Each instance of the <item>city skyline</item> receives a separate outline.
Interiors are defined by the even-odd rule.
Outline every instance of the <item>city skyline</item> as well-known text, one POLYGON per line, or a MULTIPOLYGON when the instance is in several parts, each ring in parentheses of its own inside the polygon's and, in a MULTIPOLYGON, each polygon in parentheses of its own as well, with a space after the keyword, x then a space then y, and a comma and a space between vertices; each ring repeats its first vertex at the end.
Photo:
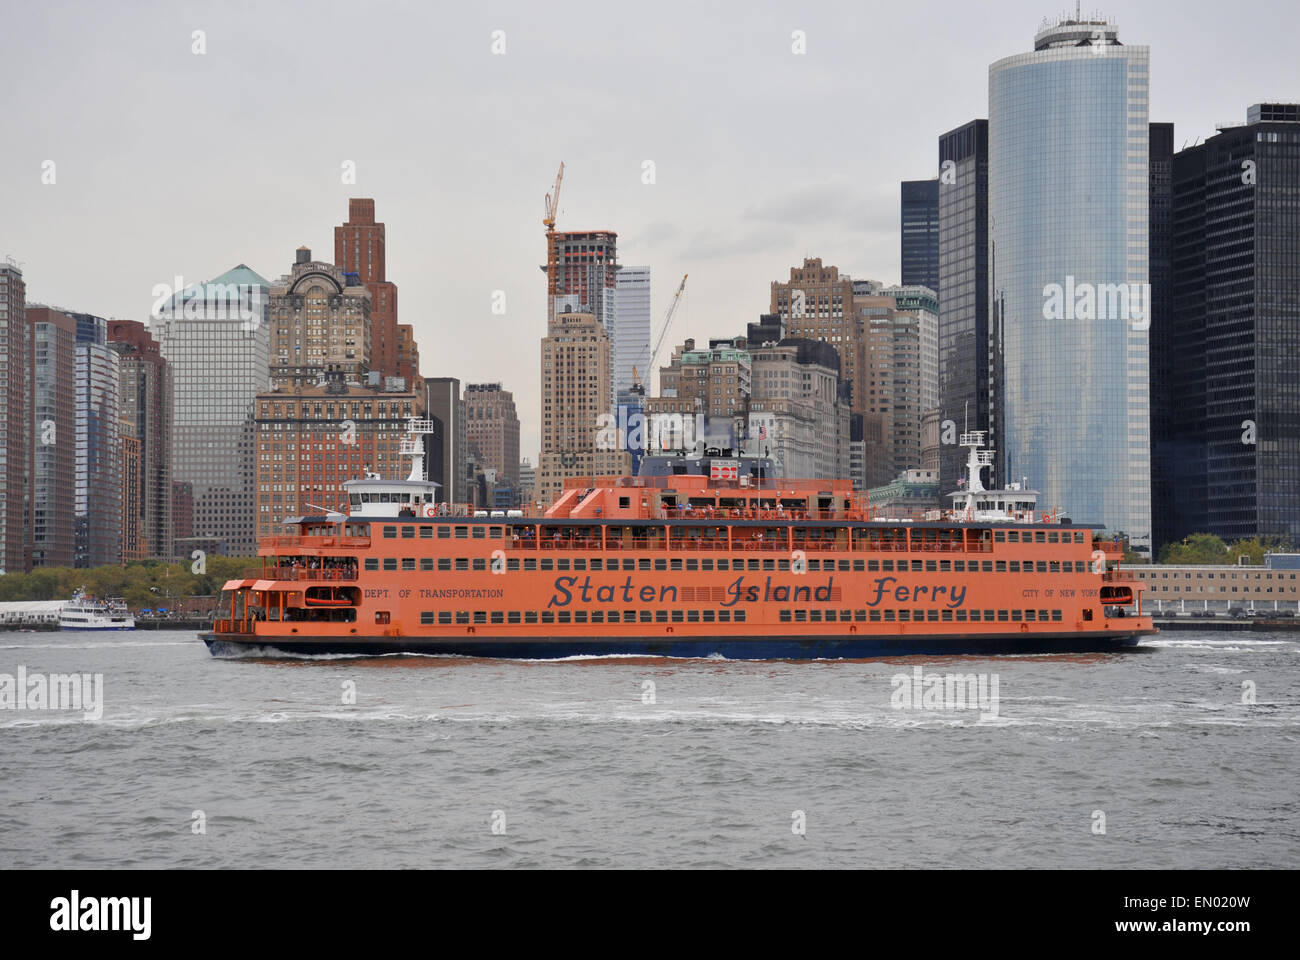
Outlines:
MULTIPOLYGON (((691 10, 691 30, 671 15, 646 21, 634 36, 600 31, 578 13, 549 22, 525 6, 451 19, 432 11, 412 11, 428 28, 387 34, 385 10, 338 30, 339 19, 273 8, 253 31, 219 8, 178 12, 148 6, 114 15, 115 23, 139 19, 138 29, 117 30, 111 51, 94 43, 106 13, 89 5, 14 12, 0 47, 0 69, 11 82, 15 128, 36 131, 0 156, 1 253, 22 262, 28 301, 125 320, 147 320, 155 284, 203 281, 239 262, 270 278, 284 271, 285 252, 299 245, 326 252, 348 198, 373 197, 388 227, 388 278, 402 288, 402 322, 413 324, 424 376, 456 374, 466 382, 501 382, 518 398, 522 453, 534 458, 540 442, 539 381, 532 345, 545 333, 545 290, 536 270, 545 249, 541 202, 560 159, 567 167, 556 230, 610 229, 619 233, 620 262, 651 266, 654 335, 678 276, 692 274, 670 341, 735 334, 765 309, 768 284, 809 255, 859 277, 899 282, 897 184, 936 174, 935 138, 987 112, 987 66, 1024 49, 1049 8, 1018 2, 995 12, 937 3, 905 9, 808 11, 781 4, 758 5, 741 22, 726 11, 691 10), (591 110, 601 123, 555 123, 541 104, 571 96, 576 81, 547 65, 579 24, 601 42, 583 45, 577 62, 592 70, 617 66, 605 87, 581 89, 614 110, 591 110), (80 75, 44 77, 42 90, 18 80, 35 67, 30 54, 56 40, 87 55, 80 75), (355 43, 381 38, 397 55, 377 59, 363 99, 332 66, 355 43), (831 122, 848 102, 869 122, 849 124, 836 151, 780 134, 781 124, 831 122), (189 149, 200 123, 230 131, 230 148, 189 149), (110 79, 88 91, 79 79, 108 56, 110 79), (336 120, 340 135, 305 144, 302 130, 336 120), (356 138, 347 121, 360 118, 386 135, 356 138), (926 45, 877 42, 888 35, 923 36, 926 45), (492 54, 493 30, 504 30, 505 55, 492 54), (505 315, 492 313, 495 291, 505 291, 505 315), (355 162, 355 183, 344 183, 342 164, 355 162), (794 53, 794 31, 803 31, 806 53, 794 53), (458 95, 430 98, 428 82, 458 95), (921 76, 916 59, 943 69, 921 76), (402 111, 415 108, 423 122, 411 125, 402 111), (907 89, 890 79, 907 70, 907 89), (468 319, 476 336, 457 335, 468 319)), ((1185 4, 1103 9, 1127 36, 1151 48, 1150 118, 1175 123, 1175 149, 1213 135, 1215 122, 1238 121, 1248 103, 1296 99, 1285 31, 1255 35, 1249 71, 1204 70, 1220 56, 1220 35, 1202 30, 1185 4)), ((1267 20, 1280 4, 1254 3, 1237 8, 1239 21, 1267 20)))

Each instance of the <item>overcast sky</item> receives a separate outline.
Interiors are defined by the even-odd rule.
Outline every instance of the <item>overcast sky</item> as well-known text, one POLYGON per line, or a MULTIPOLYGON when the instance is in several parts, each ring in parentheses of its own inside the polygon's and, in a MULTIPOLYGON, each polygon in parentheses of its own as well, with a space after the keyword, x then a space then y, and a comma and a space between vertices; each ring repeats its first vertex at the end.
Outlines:
MULTIPOLYGON (((537 462, 540 338, 545 333, 543 200, 561 159, 566 165, 558 229, 616 229, 621 263, 652 266, 655 329, 682 274, 689 272, 688 290, 667 342, 735 334, 767 308, 769 285, 805 256, 818 256, 856 277, 899 280, 899 180, 935 176, 938 134, 987 113, 987 65, 1029 49, 1042 19, 1063 9, 1044 2, 956 2, 354 3, 315 2, 126 3, 8 3, 0 19, 0 76, 4 89, 0 150, 0 253, 22 262, 30 301, 145 321, 156 284, 208 280, 242 261, 272 281, 287 270, 300 243, 327 261, 350 196, 371 196, 387 229, 388 278, 399 286, 399 320, 414 325, 425 375, 502 382, 519 404, 522 455, 537 462), (506 316, 491 313, 494 290, 506 291, 506 316), (342 183, 343 162, 356 163, 357 185, 342 183), (806 35, 806 54, 791 53, 794 30, 806 35), (492 54, 494 30, 504 31, 505 55, 492 54), (54 160, 55 184, 42 184, 43 163, 54 160), (195 30, 204 30, 205 54, 193 53, 195 30), (654 162, 655 184, 641 182, 646 160, 654 162)), ((1300 100, 1295 0, 1242 0, 1232 3, 1129 2, 1100 10, 1120 26, 1120 41, 1152 48, 1151 120, 1175 122, 1175 147, 1213 134, 1216 122, 1241 121, 1251 102, 1300 100)))

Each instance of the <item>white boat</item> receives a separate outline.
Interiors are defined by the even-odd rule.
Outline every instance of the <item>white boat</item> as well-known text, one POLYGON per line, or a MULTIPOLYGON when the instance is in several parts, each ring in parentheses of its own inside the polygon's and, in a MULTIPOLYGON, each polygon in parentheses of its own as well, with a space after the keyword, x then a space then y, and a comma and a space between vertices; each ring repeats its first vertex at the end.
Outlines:
POLYGON ((64 605, 60 613, 59 625, 61 630, 130 630, 135 628, 134 619, 123 601, 119 599, 112 599, 101 601, 86 596, 82 591, 78 591, 71 600, 64 605))

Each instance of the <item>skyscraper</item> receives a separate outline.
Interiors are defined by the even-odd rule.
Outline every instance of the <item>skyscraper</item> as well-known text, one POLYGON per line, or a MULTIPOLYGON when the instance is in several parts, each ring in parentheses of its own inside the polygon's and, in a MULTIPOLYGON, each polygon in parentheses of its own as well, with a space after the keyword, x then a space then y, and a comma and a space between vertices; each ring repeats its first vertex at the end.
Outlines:
POLYGON ((128 514, 132 515, 139 539, 138 556, 170 560, 175 554, 172 508, 172 489, 174 388, 172 370, 151 333, 138 321, 111 320, 108 326, 108 342, 119 353, 121 381, 121 414, 132 426, 131 432, 139 444, 139 474, 135 502, 123 500, 124 525, 128 514))
POLYGON ((386 224, 375 222, 375 200, 368 198, 351 198, 349 202, 349 220, 334 229, 334 263, 347 275, 355 275, 371 294, 370 313, 371 343, 370 370, 378 370, 383 377, 398 376, 405 378, 409 388, 418 389, 419 359, 411 327, 398 324, 398 292, 396 284, 386 279, 386 224))
POLYGON ((172 448, 173 480, 180 485, 173 509, 177 556, 188 558, 194 549, 221 550, 235 557, 256 555, 256 503, 255 496, 256 440, 254 424, 256 395, 269 388, 269 324, 266 319, 269 283, 245 265, 241 264, 210 282, 190 287, 161 305, 150 328, 171 368, 174 386, 172 448))
MULTIPOLYGON (((620 269, 617 259, 617 234, 612 231, 592 231, 547 232, 548 262, 542 268, 547 275, 547 315, 548 329, 558 314, 565 313, 589 313, 597 319, 609 340, 612 352, 618 339, 617 322, 617 274, 620 269)), ((611 375, 606 386, 607 395, 602 401, 606 411, 613 411, 616 403, 616 384, 611 366, 611 375)), ((616 362, 611 352, 611 365, 616 362)), ((539 471, 546 469, 539 462, 539 471)))
POLYGON ((938 179, 915 181, 902 181, 901 187, 901 283, 905 286, 922 286, 937 291, 939 286, 939 205, 940 183, 938 179))
POLYGON ((867 394, 863 378, 867 368, 865 327, 854 306, 855 288, 853 279, 833 266, 823 266, 821 258, 805 258, 801 267, 791 267, 789 281, 772 281, 769 316, 776 325, 784 324, 785 336, 826 342, 836 349, 841 359, 841 378, 850 384, 853 412, 862 412, 867 404, 867 394))
POLYGON ((107 320, 89 314, 69 313, 77 325, 75 372, 76 382, 76 455, 73 496, 74 510, 75 562, 80 568, 120 563, 122 558, 122 438, 119 355, 107 342, 107 320))
POLYGON ((0 263, 0 347, 7 362, 0 364, 0 572, 22 572, 28 569, 30 551, 27 537, 29 504, 28 486, 30 447, 28 440, 29 420, 29 327, 26 316, 25 285, 22 272, 15 262, 0 263))
POLYGON ((1249 107, 1244 126, 1226 126, 1204 143, 1178 152, 1173 159, 1173 293, 1171 358, 1156 369, 1172 371, 1172 388, 1167 391, 1170 455, 1177 464, 1176 481, 1170 486, 1174 507, 1173 537, 1208 531, 1229 540, 1258 534, 1300 538, 1300 395, 1297 390, 1300 344, 1300 211, 1300 104, 1260 104, 1249 107))
POLYGON ((629 404, 639 401, 630 392, 634 382, 634 370, 643 385, 648 384, 653 372, 649 370, 651 346, 651 269, 647 266, 624 266, 616 273, 616 324, 614 342, 615 387, 619 404, 629 404))
POLYGON ((940 489, 945 494, 955 489, 957 478, 964 476, 966 451, 956 443, 962 430, 985 431, 989 429, 988 225, 988 120, 976 119, 939 137, 939 353, 940 489))
POLYGON ((1028 478, 1044 508, 1061 507, 1074 518, 1128 533, 1135 550, 1148 550, 1151 544, 1149 365, 1149 48, 1120 44, 1116 25, 1067 19, 1044 27, 1035 37, 1034 50, 994 62, 989 71, 990 290, 994 346, 993 411, 999 481, 1028 478))
POLYGON ((459 379, 446 377, 432 377, 425 380, 428 418, 433 421, 434 432, 426 441, 429 451, 427 462, 429 479, 440 484, 438 494, 445 502, 460 503, 467 502, 468 487, 466 479, 467 433, 464 400, 459 379))
POLYGON ((32 307, 27 309, 27 319, 31 329, 31 367, 32 401, 30 426, 32 443, 31 498, 32 566, 73 566, 75 562, 74 504, 68 493, 75 489, 76 439, 76 321, 60 312, 44 307, 32 307))

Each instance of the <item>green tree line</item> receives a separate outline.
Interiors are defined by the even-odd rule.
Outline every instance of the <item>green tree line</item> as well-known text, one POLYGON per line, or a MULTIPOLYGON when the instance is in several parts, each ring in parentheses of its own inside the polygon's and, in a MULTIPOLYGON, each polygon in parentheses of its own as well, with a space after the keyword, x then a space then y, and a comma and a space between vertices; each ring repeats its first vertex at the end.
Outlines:
POLYGON ((1159 552, 1159 562, 1163 564, 1237 564, 1239 556, 1247 556, 1252 564, 1262 564, 1264 555, 1269 552, 1292 552, 1293 548, 1285 539, 1274 537, 1256 537, 1227 543, 1215 534, 1197 533, 1188 536, 1181 541, 1165 544, 1159 552))
POLYGON ((193 574, 191 562, 139 561, 121 565, 107 565, 93 568, 41 567, 29 573, 11 573, 0 576, 0 602, 58 600, 70 599, 77 589, 84 588, 87 594, 96 598, 121 597, 131 609, 169 607, 177 598, 217 595, 227 580, 243 577, 249 569, 261 566, 258 558, 226 557, 211 555, 207 558, 203 574, 193 574))

